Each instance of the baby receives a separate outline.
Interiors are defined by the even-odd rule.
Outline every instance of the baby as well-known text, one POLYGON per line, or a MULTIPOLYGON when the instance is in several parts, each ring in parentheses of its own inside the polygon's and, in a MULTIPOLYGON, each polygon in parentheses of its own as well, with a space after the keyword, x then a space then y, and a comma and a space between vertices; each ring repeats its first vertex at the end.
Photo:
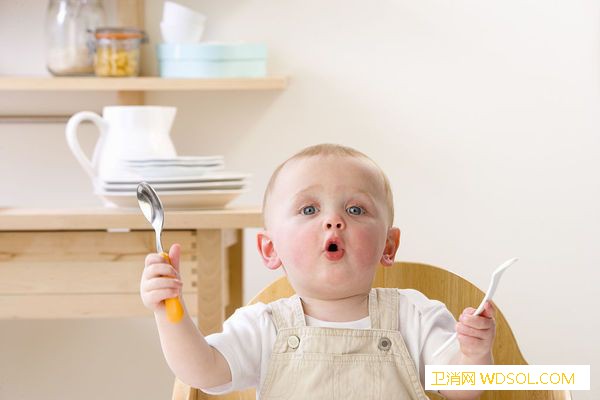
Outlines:
MULTIPOLYGON (((182 381, 212 395, 256 386, 259 399, 427 399, 423 388, 425 364, 492 364, 491 348, 495 333, 494 308, 488 302, 482 315, 473 316, 474 308, 465 309, 457 322, 442 303, 429 299, 414 289, 371 289, 377 266, 392 267, 400 239, 400 230, 393 226, 393 199, 388 179, 380 168, 363 153, 344 146, 324 144, 307 148, 287 160, 274 171, 265 193, 263 207, 265 229, 257 235, 258 251, 266 267, 272 269, 282 268, 297 295, 267 304, 260 303, 238 309, 224 324, 223 332, 203 337, 187 313, 179 324, 168 323, 164 308, 164 299, 180 296, 181 283, 178 271, 180 246, 172 245, 170 252, 173 268, 157 254, 147 255, 141 282, 141 296, 145 305, 154 312, 166 361, 174 373, 182 381), (435 358, 433 354, 456 330, 459 334, 455 343, 435 358)), ((482 394, 476 391, 441 391, 442 395, 450 399, 474 399, 482 394)))

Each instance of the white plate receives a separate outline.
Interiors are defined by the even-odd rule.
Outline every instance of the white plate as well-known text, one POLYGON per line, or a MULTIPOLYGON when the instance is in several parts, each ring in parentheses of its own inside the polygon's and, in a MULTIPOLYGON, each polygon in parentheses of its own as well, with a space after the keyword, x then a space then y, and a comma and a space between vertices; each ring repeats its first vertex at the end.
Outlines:
MULTIPOLYGON (((180 176, 158 177, 154 177, 146 179, 147 182, 151 184, 162 183, 180 183, 203 182, 226 181, 234 181, 244 179, 250 177, 250 174, 246 174, 235 172, 229 172, 224 171, 220 172, 212 172, 204 174, 200 174, 193 176, 180 176)), ((140 176, 139 178, 134 178, 112 179, 104 181, 99 181, 103 184, 139 184, 144 178, 140 176)))
MULTIPOLYGON (((247 191, 243 190, 216 190, 212 191, 204 190, 199 191, 173 192, 162 192, 159 194, 162 205, 166 209, 208 209, 223 208, 230 202, 247 191)), ((135 192, 123 193, 115 194, 117 193, 97 191, 95 194, 101 197, 105 200, 105 204, 110 207, 122 207, 139 208, 137 197, 135 192)))
MULTIPOLYGON (((238 190, 243 188, 248 182, 245 180, 235 180, 231 181, 198 182, 182 183, 156 183, 151 186, 158 192, 162 191, 197 190, 238 190)), ((136 192, 138 184, 99 184, 98 189, 103 191, 136 192)))
POLYGON ((225 169, 223 165, 217 165, 215 166, 142 166, 130 166, 131 169, 145 179, 160 177, 185 176, 195 176, 211 172, 225 169))
POLYGON ((223 163, 224 157, 222 156, 178 156, 180 157, 166 158, 153 158, 131 159, 124 159, 125 162, 129 164, 151 164, 174 163, 223 163))
POLYGON ((135 162, 133 161, 125 161, 124 164, 129 167, 144 167, 151 166, 156 167, 168 165, 187 165, 191 166, 202 165, 225 165, 225 161, 221 160, 192 161, 175 160, 171 161, 160 161, 162 162, 154 161, 135 162))
POLYGON ((159 168, 182 167, 195 167, 199 168, 206 167, 210 168, 213 167, 220 167, 221 169, 224 167, 224 163, 146 163, 142 164, 126 163, 124 167, 133 169, 140 168, 159 168))

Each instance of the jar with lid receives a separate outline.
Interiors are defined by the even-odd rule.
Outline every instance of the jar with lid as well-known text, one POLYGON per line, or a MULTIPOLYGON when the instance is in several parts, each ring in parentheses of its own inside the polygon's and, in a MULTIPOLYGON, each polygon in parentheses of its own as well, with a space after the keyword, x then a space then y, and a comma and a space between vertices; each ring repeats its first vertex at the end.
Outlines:
POLYGON ((45 28, 46 38, 46 59, 47 69, 54 75, 92 75, 94 71, 93 66, 93 37, 91 33, 99 26, 105 25, 105 13, 101 0, 50 0, 47 7, 45 28))
POLYGON ((95 45, 94 68, 96 76, 109 77, 123 77, 138 76, 140 69, 140 50, 141 44, 147 42, 147 37, 144 31, 134 28, 98 28, 95 32, 95 45))

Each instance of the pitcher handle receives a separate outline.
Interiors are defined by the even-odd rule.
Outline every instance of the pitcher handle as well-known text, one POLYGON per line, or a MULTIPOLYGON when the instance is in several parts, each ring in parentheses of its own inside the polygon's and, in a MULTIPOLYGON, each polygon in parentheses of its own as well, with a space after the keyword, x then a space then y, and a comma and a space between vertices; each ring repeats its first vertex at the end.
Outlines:
POLYGON ((94 151, 94 155, 100 154, 100 150, 99 146, 101 146, 108 128, 108 124, 102 117, 95 113, 90 111, 83 111, 75 114, 70 118, 66 126, 66 135, 67 143, 76 158, 82 166, 87 174, 93 179, 96 179, 98 175, 97 166, 97 157, 95 156, 93 162, 86 156, 81 147, 77 138, 77 129, 80 124, 85 121, 90 121, 96 125, 100 131, 100 135, 98 143, 94 151))

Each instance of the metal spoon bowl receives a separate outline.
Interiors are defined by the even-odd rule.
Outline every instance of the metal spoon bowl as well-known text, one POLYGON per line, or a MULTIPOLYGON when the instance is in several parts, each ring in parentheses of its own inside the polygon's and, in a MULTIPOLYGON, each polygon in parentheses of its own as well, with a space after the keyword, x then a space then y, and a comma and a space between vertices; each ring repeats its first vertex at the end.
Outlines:
POLYGON ((145 217, 150 223, 155 231, 156 235, 156 242, 157 252, 161 254, 164 253, 161 241, 161 237, 164 221, 164 210, 161 202, 155 190, 146 182, 141 182, 137 187, 137 197, 140 208, 145 217))

